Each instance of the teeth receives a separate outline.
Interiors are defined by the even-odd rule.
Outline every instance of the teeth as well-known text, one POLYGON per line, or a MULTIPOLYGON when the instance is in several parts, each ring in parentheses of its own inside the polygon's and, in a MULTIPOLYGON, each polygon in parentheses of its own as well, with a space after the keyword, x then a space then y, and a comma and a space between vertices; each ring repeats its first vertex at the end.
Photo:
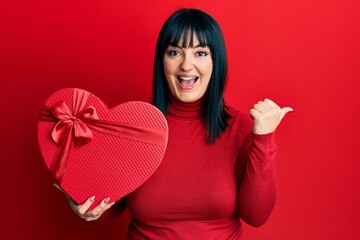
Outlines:
POLYGON ((195 77, 177 77, 181 80, 186 81, 194 80, 197 78, 195 77))

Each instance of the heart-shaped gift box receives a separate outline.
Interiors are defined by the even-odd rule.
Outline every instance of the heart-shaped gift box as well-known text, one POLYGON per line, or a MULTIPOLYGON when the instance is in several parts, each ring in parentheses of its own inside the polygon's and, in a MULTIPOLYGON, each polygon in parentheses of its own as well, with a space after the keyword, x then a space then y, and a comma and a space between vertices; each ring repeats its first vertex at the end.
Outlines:
POLYGON ((65 88, 54 93, 46 100, 38 125, 38 142, 45 164, 65 192, 80 205, 92 196, 96 198, 90 209, 96 206, 105 198, 110 197, 111 201, 117 201, 143 184, 159 167, 166 149, 168 134, 167 122, 163 114, 151 104, 139 101, 126 102, 110 109, 96 96, 84 90, 75 88, 65 88))

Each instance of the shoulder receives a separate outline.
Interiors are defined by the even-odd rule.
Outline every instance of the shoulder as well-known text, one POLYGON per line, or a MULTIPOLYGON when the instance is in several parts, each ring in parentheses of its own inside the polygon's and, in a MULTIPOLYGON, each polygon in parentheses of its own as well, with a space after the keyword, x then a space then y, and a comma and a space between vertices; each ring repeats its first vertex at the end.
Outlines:
POLYGON ((229 123, 232 121, 234 121, 234 123, 238 123, 246 125, 252 125, 252 120, 249 113, 246 113, 242 111, 231 106, 227 106, 226 105, 225 110, 230 116, 229 123))
POLYGON ((229 124, 227 129, 225 130, 229 136, 235 137, 239 142, 243 142, 250 134, 252 129, 253 123, 253 121, 248 112, 245 112, 235 108, 231 106, 227 106, 226 105, 225 110, 228 114, 230 116, 228 120, 227 119, 228 124, 229 124))

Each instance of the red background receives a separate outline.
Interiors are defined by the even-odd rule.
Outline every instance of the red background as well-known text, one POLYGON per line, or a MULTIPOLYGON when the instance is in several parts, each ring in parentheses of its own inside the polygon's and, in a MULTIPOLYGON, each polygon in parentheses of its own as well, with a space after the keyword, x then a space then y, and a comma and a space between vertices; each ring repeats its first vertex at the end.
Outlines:
POLYGON ((2 0, 0 11, 1 146, 1 226, 0 239, 122 239, 126 231, 129 213, 109 223, 85 222, 74 216, 62 194, 52 187, 52 179, 43 163, 37 144, 37 118, 43 103, 52 92, 65 87, 78 87, 91 91, 112 106, 128 100, 150 101, 152 70, 156 37, 164 21, 172 12, 181 7, 196 7, 205 10, 217 19, 224 32, 229 59, 229 80, 226 93, 226 102, 247 112, 257 100, 269 97, 283 106, 288 105, 296 111, 286 116, 277 133, 278 152, 277 165, 279 185, 278 201, 270 219, 262 228, 255 229, 245 225, 244 239, 259 240, 306 240, 360 239, 360 176, 359 125, 360 93, 360 2, 356 0, 243 0, 171 1, 67 0, 63 1, 29 0, 2 0))

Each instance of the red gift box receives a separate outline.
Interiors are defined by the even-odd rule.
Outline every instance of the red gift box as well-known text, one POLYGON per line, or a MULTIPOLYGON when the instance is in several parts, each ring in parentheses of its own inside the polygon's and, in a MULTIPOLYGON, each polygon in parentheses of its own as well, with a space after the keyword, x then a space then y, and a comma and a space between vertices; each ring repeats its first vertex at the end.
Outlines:
POLYGON ((155 107, 150 104, 139 101, 126 102, 110 109, 98 98, 89 92, 75 88, 66 88, 58 91, 51 95, 45 103, 38 125, 38 142, 45 164, 65 192, 80 205, 91 196, 95 196, 95 201, 90 209, 96 206, 105 198, 110 197, 111 201, 117 201, 143 184, 159 167, 166 149, 168 134, 167 122, 163 114, 155 107))

